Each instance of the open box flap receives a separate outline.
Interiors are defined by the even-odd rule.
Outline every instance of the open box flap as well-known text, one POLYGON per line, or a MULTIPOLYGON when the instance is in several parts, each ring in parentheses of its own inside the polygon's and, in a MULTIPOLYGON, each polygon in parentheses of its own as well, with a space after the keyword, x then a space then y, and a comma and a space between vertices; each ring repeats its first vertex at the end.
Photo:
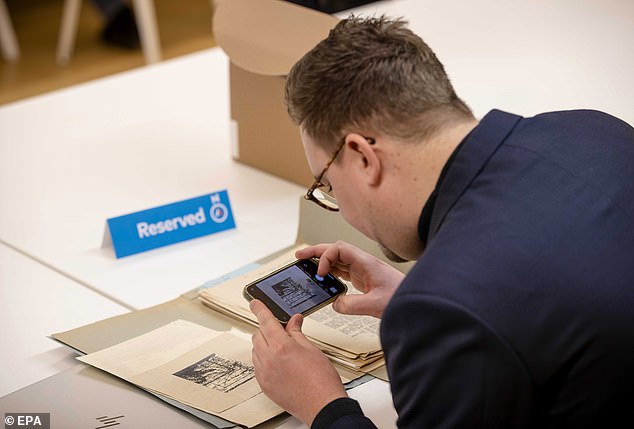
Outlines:
POLYGON ((328 35, 329 30, 339 21, 336 17, 280 0, 221 0, 215 11, 213 21, 214 34, 217 42, 236 65, 248 71, 264 75, 283 76, 287 74, 292 66, 307 52, 328 35))

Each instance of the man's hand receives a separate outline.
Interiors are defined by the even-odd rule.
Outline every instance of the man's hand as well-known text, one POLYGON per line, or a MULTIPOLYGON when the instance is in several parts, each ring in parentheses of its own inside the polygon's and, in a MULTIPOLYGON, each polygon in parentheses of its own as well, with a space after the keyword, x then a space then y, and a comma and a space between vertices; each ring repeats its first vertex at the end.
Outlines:
POLYGON ((300 419, 309 427, 321 409, 336 398, 348 397, 338 374, 325 355, 306 338, 301 331, 303 316, 299 314, 293 315, 285 329, 263 303, 257 300, 252 300, 249 307, 259 321, 260 329, 252 337, 253 348, 252 355, 256 378, 263 392, 273 401, 285 410, 300 419))
POLYGON ((318 274, 324 276, 329 272, 346 280, 351 281, 355 288, 364 294, 349 294, 339 297, 333 304, 333 308, 340 313, 355 315, 368 315, 380 318, 387 304, 403 279, 404 274, 383 261, 345 242, 337 242, 333 244, 320 244, 299 250, 294 254, 298 259, 319 258, 318 274))

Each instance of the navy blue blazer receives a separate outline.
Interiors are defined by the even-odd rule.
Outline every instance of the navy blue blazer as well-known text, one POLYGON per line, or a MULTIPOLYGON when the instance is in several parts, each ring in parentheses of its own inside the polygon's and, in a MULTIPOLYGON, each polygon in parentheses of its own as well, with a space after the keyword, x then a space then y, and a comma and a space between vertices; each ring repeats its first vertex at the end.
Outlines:
MULTIPOLYGON (((597 111, 554 112, 526 118, 492 110, 462 143, 440 186, 432 214, 426 250, 396 292, 382 316, 381 337, 400 428, 606 428, 620 419, 630 426, 634 420, 634 129, 624 122, 597 111)), ((331 419, 331 428, 372 427, 366 417, 350 413, 339 419, 331 419)))

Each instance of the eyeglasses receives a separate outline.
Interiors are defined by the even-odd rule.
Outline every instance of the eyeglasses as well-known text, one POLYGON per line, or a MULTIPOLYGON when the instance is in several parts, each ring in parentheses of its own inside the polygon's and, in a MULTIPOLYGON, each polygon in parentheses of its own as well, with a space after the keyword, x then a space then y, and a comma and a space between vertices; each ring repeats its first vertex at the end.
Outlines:
MULTIPOLYGON (((335 160, 343 148, 346 141, 344 137, 331 158, 327 163, 321 173, 316 177, 315 181, 308 190, 304 198, 313 202, 327 210, 336 212, 339 211, 339 206, 335 198, 329 194, 332 190, 331 186, 324 185, 321 181, 329 168, 335 160), (327 187, 329 189, 319 189, 327 187)), ((363 137, 372 145, 375 143, 375 138, 363 137)))

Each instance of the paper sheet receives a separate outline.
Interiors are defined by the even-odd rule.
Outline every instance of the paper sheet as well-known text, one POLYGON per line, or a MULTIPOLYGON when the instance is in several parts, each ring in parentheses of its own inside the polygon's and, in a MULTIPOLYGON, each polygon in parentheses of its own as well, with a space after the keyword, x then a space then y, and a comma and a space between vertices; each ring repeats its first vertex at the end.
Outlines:
POLYGON ((251 359, 251 342, 231 333, 215 331, 184 320, 178 320, 150 332, 98 352, 79 357, 81 361, 116 375, 147 390, 162 394, 182 403, 239 424, 251 427, 278 415, 283 411, 262 393, 255 379, 251 359))

